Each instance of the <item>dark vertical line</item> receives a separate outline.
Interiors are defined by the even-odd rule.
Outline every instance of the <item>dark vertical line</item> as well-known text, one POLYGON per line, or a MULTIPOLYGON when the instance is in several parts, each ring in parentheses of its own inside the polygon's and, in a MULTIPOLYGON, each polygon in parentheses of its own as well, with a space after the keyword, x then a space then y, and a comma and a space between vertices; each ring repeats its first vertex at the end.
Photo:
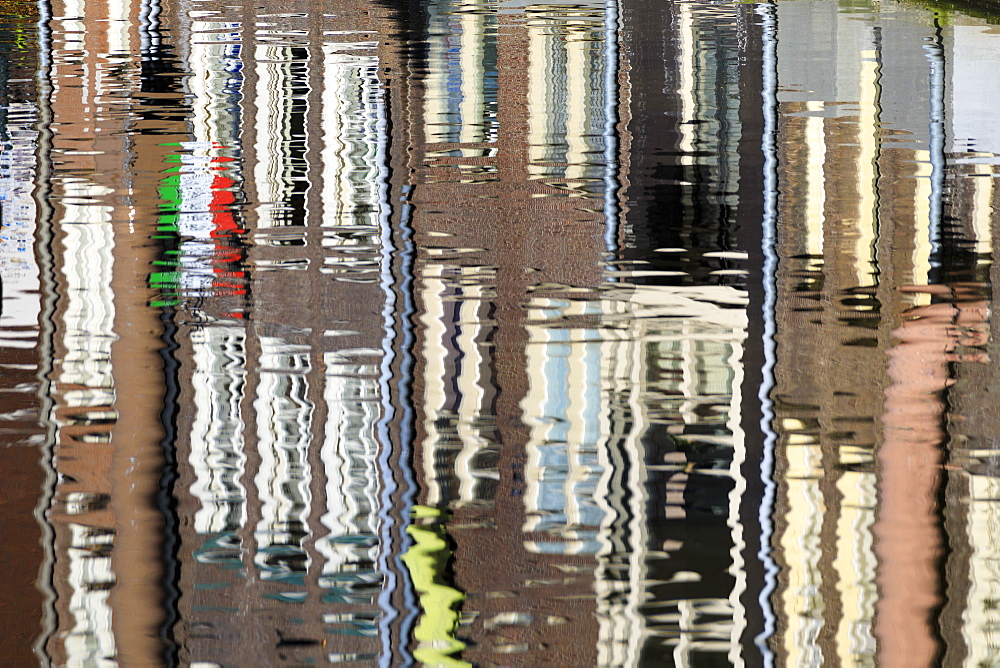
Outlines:
POLYGON ((387 580, 378 602, 383 616, 379 624, 382 646, 379 666, 401 665, 410 666, 414 663, 409 647, 410 630, 419 612, 409 573, 401 558, 409 545, 406 529, 410 521, 410 508, 417 491, 412 468, 412 430, 413 412, 410 402, 410 376, 413 364, 411 351, 413 336, 411 321, 414 312, 412 294, 412 232, 408 220, 412 207, 405 206, 398 234, 391 227, 393 207, 390 184, 392 176, 390 160, 391 138, 390 91, 385 87, 382 102, 383 115, 381 131, 385 141, 380 149, 384 170, 380 185, 382 192, 381 210, 382 228, 382 289, 386 298, 383 314, 385 331, 381 380, 383 415, 378 428, 382 449, 378 459, 383 475, 382 506, 379 513, 381 548, 378 563, 387 580), (392 595, 398 590, 402 591, 407 609, 398 626, 400 635, 398 643, 392 644, 392 626, 401 613, 393 608, 392 595), (399 447, 393 447, 393 423, 397 421, 394 397, 399 401, 399 447), (394 460, 402 477, 400 482, 393 473, 394 460), (401 508, 392 508, 398 492, 401 508), (399 378, 393 369, 399 356, 399 378), (402 311, 397 307, 402 300, 402 311))
POLYGON ((942 30, 938 16, 935 15, 933 43, 924 47, 929 65, 929 80, 930 106, 929 131, 930 139, 929 156, 932 165, 930 207, 929 215, 931 244, 931 282, 936 281, 939 277, 942 251, 941 240, 943 217, 942 197, 946 162, 945 147, 945 65, 942 30))
MULTIPOLYGON (((882 52, 883 46, 881 26, 873 26, 873 43, 876 63, 874 84, 875 90, 874 106, 875 110, 875 154, 873 167, 874 181, 873 187, 875 196, 872 213, 873 217, 874 235, 872 249, 874 260, 870 269, 873 280, 873 287, 876 288, 880 285, 881 269, 878 259, 879 241, 882 233, 881 226, 881 188, 882 174, 881 170, 882 146, 881 124, 882 120, 882 71, 883 63, 882 52)), ((881 304, 876 304, 877 307, 881 313, 881 304)))
MULTIPOLYGON (((176 445, 176 419, 179 390, 178 381, 179 362, 175 354, 177 348, 174 312, 171 307, 164 307, 159 317, 162 327, 160 356, 163 361, 164 394, 160 417, 163 433, 160 443, 163 457, 163 466, 156 498, 156 505, 164 520, 162 553, 164 599, 162 603, 165 618, 158 634, 163 642, 163 657, 165 665, 177 665, 179 649, 175 637, 175 627, 179 619, 179 582, 181 566, 178 557, 180 544, 179 525, 174 494, 174 485, 177 478, 176 445)), ((164 66, 174 69, 161 49, 162 39, 158 17, 161 12, 160 0, 141 0, 138 29, 140 41, 140 90, 145 91, 151 84, 155 91, 160 82, 148 82, 147 79, 162 71, 164 66)))
POLYGON ((763 97, 763 59, 764 37, 760 18, 752 6, 743 6, 740 15, 739 112, 740 134, 738 147, 739 165, 735 236, 738 248, 747 252, 747 329, 740 363, 743 368, 740 413, 744 438, 745 458, 740 471, 746 486, 740 504, 740 519, 743 529, 743 566, 746 578, 746 589, 741 595, 741 602, 746 613, 746 624, 740 642, 745 665, 754 666, 763 664, 763 654, 753 641, 765 631, 765 616, 758 599, 765 586, 765 568, 758 556, 762 547, 758 511, 765 490, 761 473, 763 453, 762 406, 758 396, 763 380, 764 354, 764 271, 763 223, 765 211, 763 135, 765 131, 763 97))
POLYGON ((620 95, 618 83, 619 67, 619 47, 620 19, 619 0, 606 0, 605 7, 604 59, 605 77, 605 94, 604 105, 605 121, 603 130, 605 142, 604 151, 605 168, 604 181, 605 186, 604 201, 605 225, 604 241, 609 257, 618 250, 619 243, 619 228, 621 207, 618 202, 618 197, 621 187, 619 176, 620 170, 618 159, 620 143, 617 134, 620 119, 618 113, 620 95))
POLYGON ((177 328, 172 307, 165 307, 159 316, 162 328, 160 355, 162 360, 165 388, 161 418, 163 437, 161 441, 164 463, 157 499, 157 505, 164 518, 163 564, 164 568, 163 582, 165 594, 164 606, 165 618, 160 634, 164 642, 164 665, 179 665, 178 653, 179 647, 176 641, 175 627, 180 618, 179 608, 181 563, 178 556, 180 547, 179 522, 174 486, 178 476, 176 445, 180 363, 175 353, 179 347, 176 340, 177 328))
POLYGON ((53 504, 57 479, 55 464, 55 445, 57 432, 53 418, 52 377, 54 364, 55 330, 54 321, 58 300, 54 255, 53 210, 51 204, 52 152, 52 39, 51 30, 52 10, 50 0, 38 0, 39 19, 37 25, 39 59, 37 77, 38 139, 36 176, 34 198, 37 206, 36 229, 41 297, 39 344, 38 394, 40 405, 40 416, 45 432, 45 441, 41 449, 40 461, 45 473, 45 480, 35 515, 41 529, 44 559, 41 565, 38 582, 45 598, 42 631, 34 645, 34 651, 42 665, 51 665, 50 657, 46 655, 47 645, 57 627, 56 606, 57 593, 54 586, 55 542, 55 531, 46 518, 53 504))
MULTIPOLYGON (((933 284, 947 281, 951 272, 945 261, 953 254, 944 245, 955 241, 954 235, 944 235, 944 185, 947 166, 946 143, 946 63, 942 28, 939 15, 934 14, 934 44, 925 47, 930 65, 930 158, 932 165, 929 219, 933 246, 929 282, 933 284)), ((937 564, 939 603, 932 610, 931 624, 937 641, 937 651, 934 661, 937 665, 946 657, 947 645, 943 624, 943 614, 948 603, 947 566, 953 551, 948 540, 945 510, 948 503, 946 474, 950 451, 948 421, 953 410, 950 386, 941 391, 942 410, 940 419, 941 447, 941 466, 936 492, 936 518, 941 539, 937 564)), ((948 378, 956 379, 956 362, 947 362, 948 378)), ((956 299, 953 292, 950 299, 956 299)))
MULTIPOLYGON (((415 436, 415 410, 412 398, 412 384, 415 361, 412 352, 415 339, 414 322, 416 311, 413 291, 415 252, 411 222, 414 207, 408 200, 402 204, 399 228, 400 249, 397 255, 399 262, 399 291, 402 297, 403 307, 400 317, 400 325, 402 332, 402 357, 399 370, 398 389, 399 404, 402 411, 400 422, 400 448, 399 465, 405 484, 402 496, 401 546, 395 558, 405 583, 404 596, 407 611, 400 628, 400 647, 406 661, 412 663, 408 648, 413 627, 419 615, 418 600, 407 569, 402 561, 402 556, 412 543, 405 531, 410 522, 410 514, 418 493, 418 485, 413 467, 413 440, 415 436)), ((403 188, 406 201, 412 194, 412 185, 403 188)), ((387 135, 391 137, 391 132, 387 127, 387 135)))

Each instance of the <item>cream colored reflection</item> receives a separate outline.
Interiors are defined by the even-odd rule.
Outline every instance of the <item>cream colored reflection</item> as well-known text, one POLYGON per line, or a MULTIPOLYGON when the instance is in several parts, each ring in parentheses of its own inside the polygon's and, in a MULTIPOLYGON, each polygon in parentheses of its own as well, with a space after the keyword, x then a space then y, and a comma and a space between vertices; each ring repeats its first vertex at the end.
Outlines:
MULTIPOLYGON (((57 387, 62 389, 59 403, 66 418, 57 420, 60 441, 74 442, 73 430, 82 415, 95 420, 114 418, 115 393, 110 351, 114 340, 115 299, 111 285, 115 246, 112 225, 112 207, 101 203, 113 190, 79 179, 65 179, 62 183, 63 272, 67 298, 63 321, 63 345, 65 352, 57 374, 57 387)), ((70 590, 70 611, 76 622, 64 642, 68 665, 85 665, 115 656, 115 639, 111 626, 112 612, 106 585, 115 581, 111 560, 115 532, 102 522, 96 525, 70 524, 71 543, 67 546, 71 565, 70 590), (93 550, 92 540, 100 540, 103 550, 93 550)), ((88 493, 110 493, 110 486, 100 485, 84 491, 88 493)), ((60 448, 61 457, 73 459, 71 447, 60 448)), ((93 443, 104 435, 94 434, 89 440, 93 443)), ((99 473, 91 478, 94 483, 104 477, 99 473)), ((87 514, 82 514, 77 522, 83 522, 87 514)), ((62 473, 71 474, 63 465, 62 473)))
POLYGON ((290 343, 279 337, 261 336, 260 377, 254 407, 257 419, 258 453, 261 461, 255 484, 261 503, 261 517, 255 532, 257 547, 254 559, 261 571, 261 577, 279 579, 300 575, 308 571, 309 557, 303 545, 311 532, 308 522, 312 499, 310 490, 311 470, 308 457, 314 407, 308 396, 309 351, 306 347, 290 343))
MULTIPOLYGON (((689 425, 699 422, 692 404, 730 399, 725 423, 728 433, 704 437, 733 450, 732 463, 723 474, 735 477, 729 505, 736 587, 726 598, 660 602, 677 613, 661 617, 655 634, 671 639, 675 662, 684 666, 699 652, 720 652, 740 665, 739 639, 746 620, 739 597, 747 585, 737 573, 742 570, 739 495, 746 485, 739 468, 745 457, 738 386, 742 375, 732 372, 741 360, 746 327, 745 294, 728 287, 697 288, 633 287, 610 291, 607 298, 591 303, 536 298, 529 309, 527 360, 530 387, 521 405, 524 422, 530 429, 525 470, 526 548, 540 553, 593 554, 598 558, 597 583, 602 665, 629 665, 635 662, 645 634, 642 614, 647 541, 644 448, 640 440, 650 425, 646 416, 651 407, 663 412, 662 397, 671 395, 672 413, 689 425), (566 327, 564 321, 597 317, 606 327, 566 327), (628 507, 620 507, 618 491, 624 483, 633 491, 628 507), (612 527, 624 515, 630 518, 626 534, 612 527), (616 470, 628 469, 630 480, 611 482, 616 470), (624 578, 619 563, 625 554, 628 575, 624 578), (529 537, 544 531, 545 541, 529 537)), ((667 462, 679 469, 669 485, 679 485, 676 512, 683 517, 684 461, 667 462)))
POLYGON ((530 176, 582 195, 588 179, 596 179, 604 165, 598 159, 604 148, 603 134, 605 95, 604 82, 605 54, 603 47, 604 5, 579 5, 568 11, 565 7, 538 3, 526 8, 528 31, 528 151, 530 176))
POLYGON ((427 143, 452 143, 473 144, 495 141, 497 131, 495 117, 495 90, 489 90, 496 82, 495 60, 496 40, 496 2, 489 0, 462 0, 452 2, 430 3, 427 8, 429 16, 428 66, 424 81, 424 131, 427 143))
POLYGON ((484 283, 492 279, 491 272, 475 267, 428 263, 422 268, 421 299, 424 310, 419 322, 424 330, 422 357, 424 364, 424 425, 427 435, 422 448, 428 505, 438 505, 449 501, 448 481, 458 481, 458 498, 453 500, 459 505, 492 499, 489 482, 499 479, 495 468, 479 465, 477 456, 496 449, 496 443, 486 432, 484 417, 492 412, 485 390, 493 385, 485 355, 487 324, 484 283), (443 462, 453 462, 454 466, 441 467, 443 462))
POLYGON ((193 331, 191 335, 194 367, 192 378, 196 415, 191 430, 191 451, 189 457, 196 479, 190 491, 202 504, 195 514, 195 530, 201 534, 236 532, 244 526, 247 517, 246 490, 241 480, 245 467, 243 431, 244 427, 241 412, 246 383, 246 332, 240 327, 214 326, 193 331))
POLYGON ((968 475, 970 496, 967 515, 967 533, 972 552, 970 556, 968 577, 969 591, 962 616, 963 634, 969 652, 963 665, 970 666, 996 665, 1000 660, 1000 614, 997 610, 996 602, 1000 597, 1000 550, 997 546, 997 537, 1000 533, 1000 509, 996 501, 1000 496, 1000 481, 992 477, 976 475, 968 475))
POLYGON ((440 480, 435 462, 442 458, 438 450, 443 435, 438 427, 447 404, 447 389, 445 383, 449 353, 446 344, 448 340, 444 310, 446 285, 443 275, 446 265, 434 264, 423 269, 421 297, 423 304, 423 313, 419 319, 424 330, 423 347, 425 393, 424 408, 425 414, 424 425, 427 435, 423 450, 423 468, 429 506, 438 507, 446 497, 443 489, 448 480, 440 480))
POLYGON ((113 193, 110 189, 81 180, 67 179, 64 183, 64 216, 62 220, 66 261, 64 269, 69 296, 65 318, 65 340, 66 352, 59 376, 60 382, 80 388, 70 393, 74 400, 71 407, 110 406, 115 402, 111 364, 111 349, 115 336, 113 329, 115 310, 111 283, 113 263, 114 238, 111 219, 112 207, 97 203, 104 196, 113 193))
POLYGON ((458 349, 462 351, 461 366, 457 379, 457 386, 460 397, 458 406, 457 429, 461 449, 456 459, 456 476, 459 482, 459 498, 468 501, 489 497, 480 489, 486 480, 496 480, 499 476, 497 471, 476 466, 476 455, 494 447, 483 432, 481 416, 489 408, 485 388, 489 386, 484 371, 488 368, 484 354, 485 346, 484 338, 487 328, 482 326, 486 316, 485 294, 482 286, 466 284, 463 288, 463 299, 460 303, 459 318, 460 331, 456 341, 458 349))
POLYGON ((784 639, 789 665, 823 666, 823 658, 817 640, 824 623, 825 602, 822 593, 822 576, 819 569, 821 550, 821 530, 826 510, 820 485, 823 475, 822 459, 818 436, 808 433, 816 427, 790 418, 782 420, 781 431, 786 435, 782 443, 788 464, 783 477, 786 487, 788 510, 784 515, 786 527, 780 538, 779 543, 787 561, 787 585, 782 595, 782 605, 788 614, 788 626, 784 639))
POLYGON ((823 111, 823 103, 819 101, 808 101, 806 105, 806 111, 812 114, 806 120, 806 148, 808 152, 806 160, 806 179, 807 185, 805 213, 806 219, 806 254, 816 258, 821 258, 823 254, 824 236, 826 188, 825 189, 826 146, 824 117, 817 115, 823 111))
MULTIPOLYGON (((916 169, 914 176, 915 181, 913 209, 914 213, 914 249, 912 255, 912 285, 923 286, 929 284, 931 248, 931 203, 932 189, 931 182, 932 168, 929 151, 918 150, 913 152, 916 169)), ((913 296, 913 302, 917 304, 930 304, 930 293, 918 293, 913 296)))
POLYGON ((992 219, 994 210, 992 202, 995 196, 996 182, 991 165, 982 164, 973 166, 973 176, 972 181, 974 192, 972 207, 972 225, 975 236, 976 252, 984 256, 991 256, 993 248, 992 239, 992 219))
POLYGON ((878 499, 877 480, 874 473, 858 470, 871 463, 871 454, 867 449, 842 446, 840 450, 841 463, 844 469, 836 484, 840 497, 840 511, 837 520, 835 571, 837 575, 837 587, 842 607, 842 615, 837 628, 837 646, 841 665, 864 664, 874 657, 876 648, 871 626, 878 597, 876 578, 878 563, 875 555, 873 529, 875 524, 878 499))
POLYGON ((113 531, 73 523, 69 525, 71 541, 68 551, 69 561, 69 572, 68 579, 72 594, 69 606, 75 623, 64 641, 68 666, 96 666, 115 665, 116 648, 109 602, 110 592, 116 580, 109 557, 95 558, 95 554, 108 551, 113 547, 114 535, 113 531))
MULTIPOLYGON (((602 468, 595 502, 603 514, 597 558, 595 589, 597 595, 598 643, 598 666, 630 666, 638 663, 647 635, 641 607, 645 601, 644 584, 647 574, 646 560, 649 552, 648 528, 644 516, 648 502, 647 482, 649 478, 641 438, 649 426, 647 405, 644 401, 646 362, 642 349, 624 336, 615 338, 608 329, 608 340, 602 344, 602 352, 610 361, 608 396, 625 405, 621 422, 606 418, 602 420, 610 446, 619 441, 621 457, 614 457, 611 447, 598 448, 599 460, 602 468), (615 521, 622 517, 630 518, 622 531, 616 531, 615 521), (627 576, 623 578, 616 567, 624 558, 627 563, 627 576), (628 497, 607 492, 627 488, 628 497), (623 480, 618 472, 628 472, 623 480)), ((608 305, 616 314, 627 316, 630 309, 626 301, 611 301, 608 305)))

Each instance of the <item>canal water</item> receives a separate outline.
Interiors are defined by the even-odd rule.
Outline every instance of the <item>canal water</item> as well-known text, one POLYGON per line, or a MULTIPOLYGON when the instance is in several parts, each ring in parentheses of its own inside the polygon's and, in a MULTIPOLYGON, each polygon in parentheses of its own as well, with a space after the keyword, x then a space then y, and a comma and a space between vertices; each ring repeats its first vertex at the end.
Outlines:
POLYGON ((1000 661, 1000 337, 991 326, 1000 199, 1000 7, 962 2, 803 0, 755 3, 648 0, 275 0, 0 0, 0 578, 0 664, 79 666, 473 665, 601 666, 998 666, 1000 661))

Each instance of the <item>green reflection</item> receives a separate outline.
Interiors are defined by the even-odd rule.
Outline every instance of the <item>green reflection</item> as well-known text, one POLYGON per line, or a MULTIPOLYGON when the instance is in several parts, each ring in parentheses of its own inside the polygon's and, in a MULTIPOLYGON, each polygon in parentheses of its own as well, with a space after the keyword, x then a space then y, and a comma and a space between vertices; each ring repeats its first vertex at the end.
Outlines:
POLYGON ((406 530, 415 543, 402 557, 420 597, 421 616, 413 634, 420 644, 413 655, 423 665, 456 667, 473 665, 452 656, 464 650, 465 645, 454 636, 459 620, 459 605, 466 598, 464 593, 443 583, 448 561, 452 553, 447 543, 445 526, 439 522, 443 514, 440 510, 425 506, 415 506, 412 511, 416 521, 425 520, 425 524, 412 524, 406 530))
MULTIPOLYGON (((152 301, 150 305, 155 308, 174 306, 179 303, 180 285, 180 271, 176 270, 179 241, 178 223, 181 198, 180 184, 181 156, 177 154, 168 154, 165 158, 166 163, 178 163, 163 170, 166 175, 161 181, 158 194, 162 202, 160 206, 161 211, 157 225, 157 232, 154 238, 159 240, 164 247, 163 258, 155 262, 157 269, 150 274, 149 279, 150 286, 161 293, 161 297, 152 301)), ((179 145, 172 143, 164 145, 174 146, 179 145)))

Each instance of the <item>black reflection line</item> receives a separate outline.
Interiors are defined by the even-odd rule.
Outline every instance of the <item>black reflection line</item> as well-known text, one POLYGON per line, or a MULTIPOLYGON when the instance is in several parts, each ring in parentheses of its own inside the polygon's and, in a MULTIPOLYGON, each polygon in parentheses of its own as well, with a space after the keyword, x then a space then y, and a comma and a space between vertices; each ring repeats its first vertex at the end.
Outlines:
MULTIPOLYGON (((406 582, 404 597, 407 613, 400 627, 401 648, 405 653, 403 658, 412 663, 409 651, 411 632, 420 614, 420 608, 415 590, 409 576, 409 571, 402 562, 402 556, 410 547, 413 541, 405 531, 410 522, 411 511, 416 501, 418 485, 413 467, 413 455, 412 448, 415 431, 415 414, 411 388, 413 379, 414 359, 413 350, 415 341, 414 326, 416 311, 413 291, 415 254, 411 221, 414 207, 410 202, 403 203, 399 225, 399 235, 400 249, 397 254, 399 262, 399 292, 402 296, 403 306, 400 316, 400 326, 402 334, 402 358, 399 370, 398 391, 402 414, 400 422, 400 453, 399 464, 405 485, 402 496, 403 516, 401 530, 404 544, 394 558, 406 582)), ((412 195, 412 185, 405 192, 408 199, 412 195)), ((387 135, 391 136, 391 128, 387 128, 387 135)), ((391 166, 387 176, 391 179, 391 166)))
MULTIPOLYGON (((951 273, 955 236, 950 234, 944 237, 944 195, 947 164, 946 147, 946 73, 947 65, 940 16, 935 12, 933 44, 927 48, 927 58, 930 62, 930 159, 932 164, 929 221, 932 246, 931 253, 931 267, 927 282, 934 284, 947 282, 951 273)), ((935 567, 938 585, 938 603, 930 611, 930 620, 937 647, 933 660, 935 665, 940 665, 948 652, 948 640, 945 627, 947 623, 944 613, 949 601, 949 576, 947 567, 954 551, 948 533, 945 510, 948 506, 948 476, 944 473, 950 460, 949 435, 949 422, 954 410, 952 399, 952 386, 946 386, 940 394, 941 411, 938 423, 940 436, 941 468, 938 474, 934 514, 940 541, 935 567)), ((958 361, 947 362, 949 379, 956 379, 958 361)))
MULTIPOLYGON (((413 305, 404 288, 406 271, 412 276, 412 268, 407 259, 400 259, 399 277, 394 269, 395 259, 401 257, 392 228, 391 174, 390 157, 391 140, 390 91, 383 86, 379 109, 380 133, 379 160, 382 171, 379 181, 380 190, 381 266, 380 286, 385 297, 383 312, 383 355, 380 378, 380 389, 383 414, 378 424, 381 451, 378 459, 383 478, 381 505, 378 515, 381 522, 379 568, 386 580, 378 600, 382 614, 379 623, 379 634, 382 646, 378 666, 413 665, 414 661, 409 646, 409 635, 418 609, 412 583, 402 557, 411 542, 405 528, 410 524, 410 510, 416 489, 412 468, 408 421, 412 421, 412 408, 408 406, 412 357, 407 345, 402 346, 400 377, 396 378, 394 367, 399 350, 397 328, 402 329, 402 340, 412 342, 412 327, 406 324, 411 318, 398 316, 397 305, 402 299, 404 312, 413 305), (401 613, 393 607, 392 597, 401 588, 407 610, 399 626, 399 643, 392 643, 392 625, 401 613), (394 395, 400 400, 400 442, 394 447, 391 427, 397 418, 394 395), (400 491, 401 507, 394 513, 393 499, 400 491), (394 455, 402 477, 402 481, 397 480, 393 467, 394 455), (400 539, 397 546, 394 540, 397 535, 400 539)), ((412 231, 407 235, 408 222, 401 222, 400 243, 405 246, 412 237, 412 231)), ((405 285, 412 286, 412 279, 405 285)))
POLYGON ((57 595, 54 585, 55 531, 46 518, 54 502, 57 479, 55 456, 56 431, 52 396, 55 328, 54 321, 58 298, 53 247, 53 228, 54 212, 51 205, 52 151, 52 36, 51 32, 52 9, 50 0, 38 0, 37 37, 38 41, 37 102, 38 114, 35 185, 34 196, 37 209, 35 234, 41 292, 38 344, 39 348, 38 387, 40 421, 45 431, 45 439, 40 451, 40 463, 46 475, 35 516, 41 528, 43 557, 38 584, 45 598, 42 629, 32 648, 43 666, 52 665, 46 653, 47 646, 57 627, 56 603, 57 595))
POLYGON ((173 307, 164 307, 159 317, 162 328, 160 355, 163 361, 164 397, 160 418, 163 431, 163 437, 160 444, 164 460, 156 502, 164 520, 162 553, 164 571, 163 582, 165 597, 163 603, 165 618, 159 634, 164 643, 163 654, 166 665, 179 665, 178 656, 179 648, 174 631, 180 617, 179 607, 181 563, 179 559, 180 541, 176 498, 174 494, 175 484, 178 477, 176 446, 180 364, 176 354, 179 347, 176 338, 178 328, 175 322, 173 307))
MULTIPOLYGON (((873 43, 875 55, 874 100, 875 115, 873 129, 876 134, 875 141, 875 155, 873 159, 874 181, 873 185, 874 199, 872 214, 873 218, 874 236, 870 252, 873 260, 870 268, 873 284, 876 288, 880 285, 881 271, 878 252, 881 235, 881 191, 882 173, 881 162, 883 151, 882 126, 882 92, 883 44, 881 26, 875 25, 873 29, 873 43)), ((875 303, 875 308, 881 311, 881 304, 875 303)))
MULTIPOLYGON (((174 321, 174 309, 164 306, 159 316, 162 328, 160 354, 163 364, 164 395, 160 417, 163 433, 160 443, 163 459, 163 466, 155 503, 164 520, 161 550, 163 571, 162 581, 164 597, 162 604, 164 619, 158 634, 163 642, 162 653, 165 665, 178 665, 178 647, 174 631, 179 619, 180 575, 180 562, 178 558, 180 545, 179 528, 174 487, 177 476, 176 451, 176 420, 179 390, 178 382, 179 362, 175 353, 179 346, 176 341, 177 327, 174 321)), ((158 91, 165 92, 175 85, 173 77, 156 76, 165 72, 174 73, 179 69, 169 50, 162 49, 162 38, 158 17, 161 12, 159 0, 141 0, 138 31, 140 38, 140 92, 158 91)))

